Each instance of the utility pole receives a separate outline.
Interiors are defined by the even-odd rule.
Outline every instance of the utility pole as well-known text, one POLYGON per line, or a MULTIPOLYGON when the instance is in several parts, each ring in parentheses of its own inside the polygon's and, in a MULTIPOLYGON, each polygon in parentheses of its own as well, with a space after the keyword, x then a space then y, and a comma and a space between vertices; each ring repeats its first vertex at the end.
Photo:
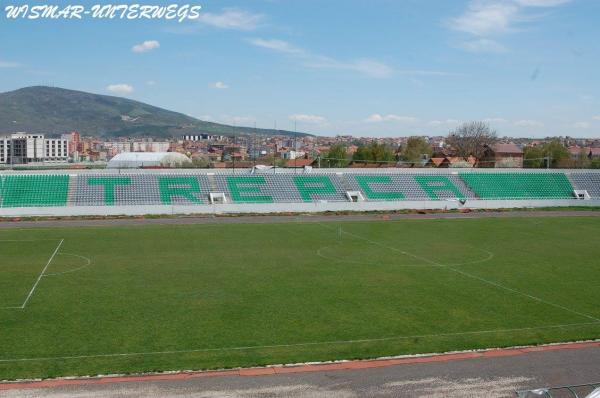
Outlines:
POLYGON ((295 175, 297 171, 297 120, 294 120, 294 165, 295 175))
POLYGON ((233 162, 233 174, 235 174, 235 156, 236 142, 237 142, 235 134, 235 121, 234 124, 232 127, 232 131, 234 135, 233 137, 234 141, 233 150, 233 154, 232 158, 233 162))
POLYGON ((254 133, 252 149, 253 153, 252 152, 253 162, 253 167, 257 166, 256 165, 256 149, 257 133, 256 120, 254 123, 254 133))

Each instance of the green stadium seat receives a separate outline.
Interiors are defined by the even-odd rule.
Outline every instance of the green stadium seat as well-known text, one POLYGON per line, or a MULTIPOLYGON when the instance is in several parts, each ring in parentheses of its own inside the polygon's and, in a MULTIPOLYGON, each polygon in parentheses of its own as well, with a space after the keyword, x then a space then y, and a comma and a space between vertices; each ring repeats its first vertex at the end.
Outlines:
POLYGON ((69 179, 69 175, 9 175, 1 177, 0 198, 2 207, 35 207, 58 206, 66 206, 68 197, 69 179))
POLYGON ((469 172, 467 173, 460 173, 460 176, 470 189, 481 199, 566 199, 573 198, 573 188, 570 182, 564 173, 537 173, 513 172, 499 173, 469 172))

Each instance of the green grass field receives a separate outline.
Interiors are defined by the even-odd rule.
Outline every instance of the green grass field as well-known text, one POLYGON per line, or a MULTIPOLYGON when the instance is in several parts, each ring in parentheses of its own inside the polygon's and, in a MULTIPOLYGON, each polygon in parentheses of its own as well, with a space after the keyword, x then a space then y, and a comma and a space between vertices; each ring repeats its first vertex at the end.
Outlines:
POLYGON ((178 225, 0 230, 0 379, 215 368, 372 357, 600 338, 600 218, 572 218, 521 218, 277 224, 178 225))

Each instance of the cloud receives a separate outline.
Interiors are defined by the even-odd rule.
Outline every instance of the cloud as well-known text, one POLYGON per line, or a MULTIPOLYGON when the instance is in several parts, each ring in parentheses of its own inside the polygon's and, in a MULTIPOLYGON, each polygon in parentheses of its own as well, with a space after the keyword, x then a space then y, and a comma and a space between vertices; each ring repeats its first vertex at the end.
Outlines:
POLYGON ((134 89, 131 85, 127 84, 113 84, 106 87, 106 90, 112 93, 119 94, 131 94, 134 90, 134 89))
POLYGON ((219 81, 210 84, 210 87, 217 89, 228 89, 229 87, 228 85, 223 82, 219 81))
POLYGON ((482 120, 486 123, 507 123, 508 121, 507 119, 501 118, 487 118, 482 120))
POLYGON ((158 83, 157 82, 153 80, 150 80, 146 82, 146 85, 150 86, 154 86, 158 83))
POLYGON ((370 123, 392 122, 409 123, 414 123, 419 122, 417 118, 409 116, 402 116, 391 114, 386 115, 376 114, 372 114, 363 121, 370 123))
POLYGON ((321 69, 346 70, 357 72, 366 76, 376 78, 389 78, 393 73, 393 69, 386 65, 377 61, 369 59, 363 59, 347 62, 340 61, 332 58, 321 56, 319 56, 305 62, 305 66, 310 68, 321 69))
POLYGON ((16 62, 12 62, 0 60, 0 68, 16 68, 21 66, 21 64, 16 62))
POLYGON ((302 114, 295 114, 290 116, 289 117, 290 120, 304 123, 320 125, 325 124, 327 123, 327 119, 324 117, 316 115, 302 114))
POLYGON ((416 76, 463 76, 463 74, 450 72, 431 70, 397 70, 394 72, 401 75, 416 76))
POLYGON ((143 53, 151 51, 160 47, 160 43, 158 41, 154 40, 150 40, 148 41, 144 41, 143 43, 135 45, 131 48, 134 53, 143 53))
POLYGON ((451 19, 448 24, 451 29, 471 34, 477 36, 488 36, 507 32, 510 28, 514 19, 518 14, 519 9, 518 5, 509 1, 490 1, 472 0, 466 10, 461 16, 451 19))
POLYGON ((595 120, 600 121, 600 115, 595 115, 597 116, 593 116, 592 119, 595 120))
POLYGON ((578 123, 574 123, 573 127, 577 129, 587 129, 591 127, 591 124, 587 122, 576 122, 578 123))
POLYGON ((517 4, 527 7, 553 7, 565 4, 571 2, 571 0, 515 0, 517 4))
POLYGON ((508 51, 506 47, 494 40, 484 38, 480 38, 474 40, 466 41, 460 44, 459 47, 467 51, 475 53, 504 53, 508 51))
POLYGON ((312 53, 283 40, 273 39, 268 39, 254 38, 248 40, 249 44, 297 58, 302 60, 305 67, 317 69, 347 70, 356 72, 369 77, 378 78, 389 78, 393 73, 393 69, 387 65, 376 60, 365 58, 347 61, 340 60, 326 56, 312 53))
POLYGON ((517 25, 537 20, 540 16, 532 16, 527 11, 532 8, 555 7, 569 3, 572 0, 471 0, 462 15, 450 19, 445 23, 448 28, 471 36, 472 40, 465 41, 459 46, 467 51, 474 52, 501 53, 508 51, 503 45, 493 38, 509 33, 517 31, 517 25))
POLYGON ((303 56, 309 55, 303 50, 299 48, 294 46, 288 42, 282 40, 274 39, 267 39, 256 38, 247 40, 249 43, 255 46, 264 48, 278 52, 287 54, 303 56))
POLYGON ((204 120, 216 122, 224 124, 239 126, 242 125, 249 125, 256 122, 256 118, 252 116, 234 116, 225 114, 217 118, 214 118, 209 115, 200 116, 201 119, 204 120))
POLYGON ((456 119, 446 119, 445 121, 435 120, 428 122, 428 125, 436 127, 439 126, 445 125, 447 126, 456 125, 460 123, 460 121, 456 119))
POLYGON ((205 12, 200 14, 198 21, 206 25, 221 29, 238 30, 249 31, 254 30, 259 27, 264 20, 264 15, 252 13, 239 9, 233 8, 223 9, 223 12, 219 14, 205 12))
POLYGON ((520 120, 518 121, 514 122, 515 126, 522 127, 543 127, 544 125, 543 123, 535 120, 520 120))

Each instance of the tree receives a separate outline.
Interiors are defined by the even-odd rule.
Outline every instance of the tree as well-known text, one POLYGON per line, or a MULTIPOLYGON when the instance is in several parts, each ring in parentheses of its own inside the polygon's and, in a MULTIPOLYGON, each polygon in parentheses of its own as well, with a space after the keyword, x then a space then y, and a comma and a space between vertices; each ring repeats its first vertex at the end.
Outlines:
POLYGON ((272 166, 279 167, 283 167, 287 164, 287 160, 277 157, 276 157, 272 154, 267 155, 267 156, 260 158, 256 161, 258 165, 272 166))
POLYGON ((400 155, 400 159, 404 161, 416 163, 421 161, 424 155, 431 157, 433 151, 431 147, 426 139, 422 137, 410 137, 405 145, 403 145, 401 151, 400 155))
POLYGON ((550 167, 555 168, 565 166, 570 160, 570 154, 566 147, 558 140, 555 140, 541 145, 526 148, 524 152, 524 167, 535 168, 547 167, 548 158, 550 161, 550 167))
POLYGON ((192 158, 192 167, 197 168, 208 168, 210 164, 210 163, 208 158, 203 156, 196 156, 192 158))
POLYGON ((330 148, 329 152, 325 154, 324 158, 327 158, 326 163, 328 167, 346 167, 348 164, 348 160, 347 147, 343 144, 335 144, 330 148))
POLYGON ((478 159, 482 159, 488 147, 494 144, 497 140, 496 131, 490 128, 489 124, 478 121, 473 121, 462 124, 453 131, 450 132, 447 138, 447 144, 454 149, 456 156, 463 157, 473 156, 478 159))
POLYGON ((570 154, 566 147, 558 140, 554 140, 550 142, 543 145, 545 156, 550 157, 550 165, 554 168, 559 167, 566 161, 570 160, 570 154))
POLYGON ((588 158, 589 153, 585 148, 581 148, 580 152, 575 162, 575 167, 580 168, 590 168, 591 166, 591 161, 589 157, 588 158))
POLYGON ((384 144, 380 144, 374 141, 367 145, 359 146, 357 150, 353 156, 353 160, 358 161, 369 161, 373 162, 386 161, 393 161, 395 160, 393 151, 389 147, 384 144))
POLYGON ((524 148, 524 159, 523 166, 526 168, 539 168, 546 167, 546 163, 544 150, 543 145, 538 145, 536 146, 532 146, 524 148))

